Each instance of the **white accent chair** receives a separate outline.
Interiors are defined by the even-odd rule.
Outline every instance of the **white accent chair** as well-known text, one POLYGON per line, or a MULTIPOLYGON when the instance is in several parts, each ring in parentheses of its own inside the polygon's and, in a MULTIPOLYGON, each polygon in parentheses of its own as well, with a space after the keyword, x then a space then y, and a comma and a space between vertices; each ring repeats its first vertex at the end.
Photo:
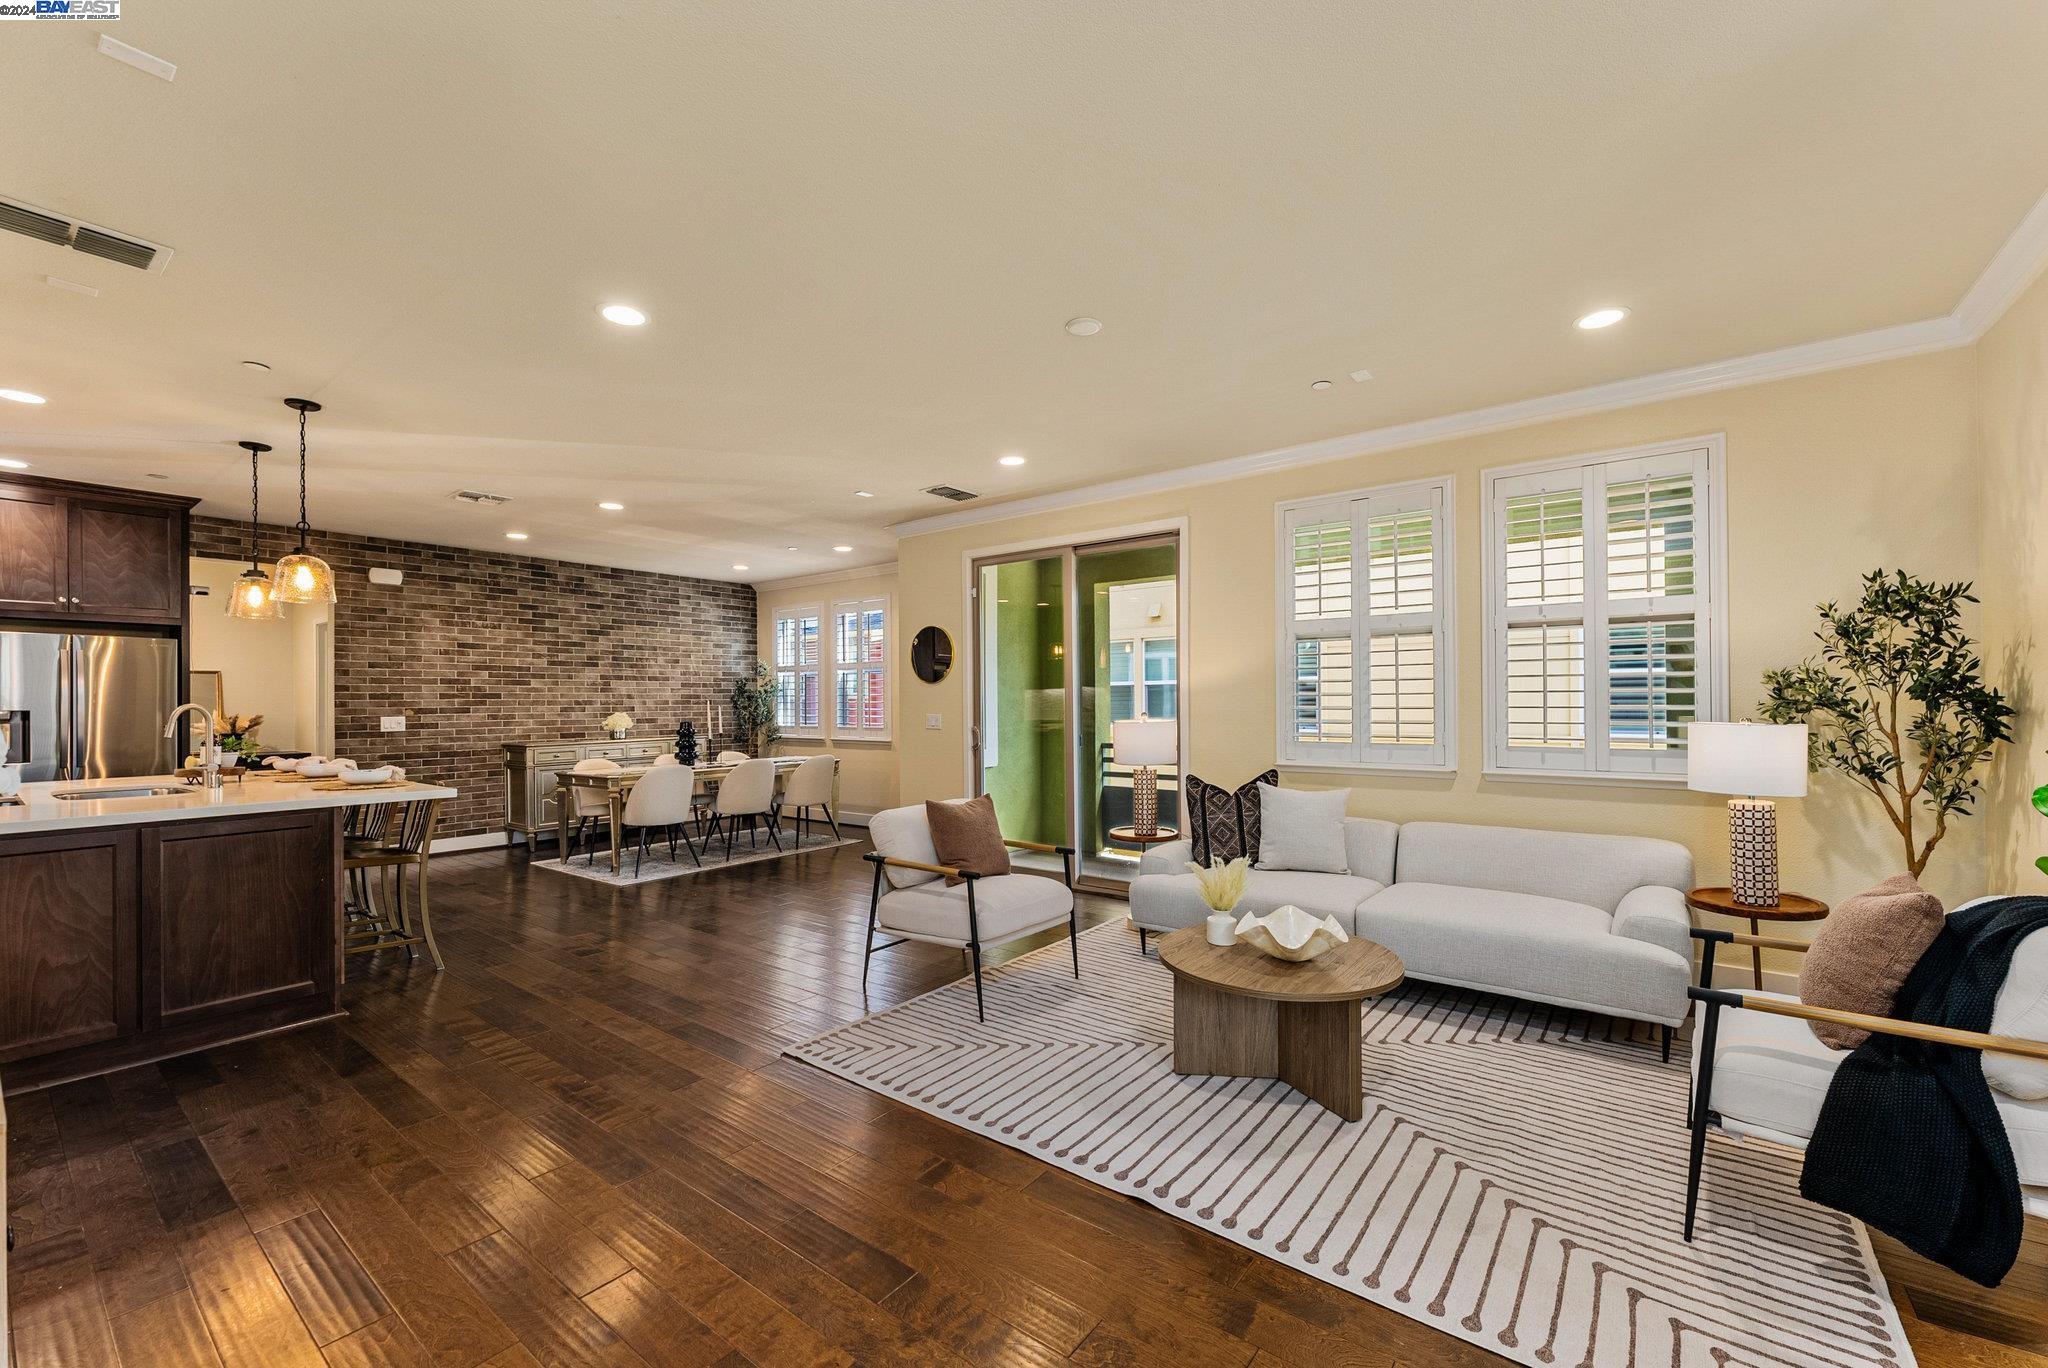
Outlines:
POLYGON ((840 838, 840 830, 831 806, 838 757, 828 754, 809 756, 787 776, 777 808, 777 818, 786 813, 794 813, 798 845, 800 849, 806 833, 807 815, 812 808, 822 812, 836 839, 840 838))
MULTIPOLYGON (((1396 824, 1364 818, 1345 818, 1346 874, 1251 870, 1241 910, 1264 913, 1288 901, 1318 915, 1333 915, 1348 932, 1384 945, 1401 957, 1408 977, 1651 1022, 1661 1027, 1668 1058, 1671 1029, 1686 1020, 1691 918, 1683 897, 1692 880, 1692 857, 1683 845, 1656 839, 1431 822, 1396 824)), ((1192 874, 1184 873, 1191 844, 1175 841, 1145 852, 1130 897, 1132 923, 1144 934, 1197 924, 1208 915, 1192 874)))
POLYGON ((1038 874, 1014 873, 986 877, 939 864, 923 804, 876 812, 868 825, 875 849, 864 857, 875 866, 863 967, 863 992, 872 954, 913 940, 963 949, 971 954, 979 1020, 986 1021, 982 979, 982 951, 1065 923, 1069 932, 1074 977, 1079 978, 1077 913, 1072 887, 1073 847, 1005 839, 1007 847, 1061 855, 1064 877, 1058 882, 1038 874), (877 930, 897 938, 878 945, 873 942, 877 930), (950 886, 942 881, 950 877, 962 880, 950 886))
MULTIPOLYGON (((568 863, 587 826, 600 822, 610 823, 610 802, 608 794, 603 790, 587 786, 573 785, 568 788, 573 822, 569 850, 560 853, 563 863, 568 863)), ((570 772, 578 774, 616 775, 622 772, 622 767, 612 760, 604 758, 590 758, 576 761, 570 772)), ((594 834, 586 863, 594 862, 596 848, 594 834)))
MULTIPOLYGON (((1852 1052, 1832 1050, 1815 1036, 1808 1022, 1827 1021, 1871 1031, 1973 1048, 1985 1053, 2048 1063, 2048 1043, 2002 1035, 1962 1031, 1808 1005, 1793 996, 1773 992, 1711 988, 1716 949, 1723 944, 1804 953, 1810 946, 1803 941, 1700 927, 1690 934, 1701 943, 1700 982, 1687 993, 1697 1005, 1692 1062, 1691 1140, 1683 1230, 1685 1240, 1693 1239, 1704 1165, 1706 1133, 1710 1125, 1736 1140, 1760 1139, 1803 1151, 1811 1137, 1837 1066, 1852 1052)), ((1993 1087, 1991 1094, 2011 1146, 2027 1216, 2048 1217, 2048 1100, 2023 1100, 1993 1087)))
POLYGON ((628 832, 638 829, 634 873, 639 876, 650 837, 656 831, 666 830, 671 860, 675 859, 677 830, 681 831, 684 846, 701 867, 702 860, 690 838, 688 826, 694 815, 695 774, 691 767, 673 764, 652 767, 639 778, 628 793, 621 823, 628 832))
MULTIPOLYGON (((707 835, 707 844, 717 836, 720 826, 724 825, 726 857, 730 859, 736 825, 742 820, 747 821, 751 844, 758 842, 755 833, 756 819, 771 816, 775 800, 775 769, 772 759, 745 759, 720 781, 711 809, 711 826, 707 835)), ((780 849, 779 832, 771 819, 766 825, 776 848, 780 849)))

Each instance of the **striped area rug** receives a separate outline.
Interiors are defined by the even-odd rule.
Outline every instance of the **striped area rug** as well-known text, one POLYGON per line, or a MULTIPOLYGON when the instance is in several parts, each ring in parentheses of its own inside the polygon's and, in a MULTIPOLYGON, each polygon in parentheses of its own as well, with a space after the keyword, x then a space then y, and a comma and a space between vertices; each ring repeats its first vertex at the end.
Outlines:
POLYGON ((1692 1246, 1679 1239, 1686 1157, 1684 1061, 1662 1064, 1650 1028, 1418 983, 1366 1006, 1365 1117, 1348 1125, 1278 1081, 1176 1076, 1171 1069, 1171 975, 1120 925, 1084 932, 1078 985, 1063 943, 1024 956, 988 974, 988 1023, 976 1025, 972 981, 960 981, 792 1048, 792 1056, 1045 1160, 1409 1317, 1521 1363, 1594 1367, 1906 1368, 1915 1362, 1860 1223, 1798 1197, 1798 1157, 1776 1147, 1711 1139, 1700 1232, 1692 1246))

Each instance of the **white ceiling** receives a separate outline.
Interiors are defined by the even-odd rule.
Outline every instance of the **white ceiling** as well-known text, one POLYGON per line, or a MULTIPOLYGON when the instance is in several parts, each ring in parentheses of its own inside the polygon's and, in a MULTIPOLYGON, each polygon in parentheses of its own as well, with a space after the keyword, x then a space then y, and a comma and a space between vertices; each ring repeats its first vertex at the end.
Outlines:
POLYGON ((950 507, 917 491, 942 480, 1000 499, 1058 490, 1947 314, 2048 182, 2048 6, 2022 0, 1944 6, 1847 0, 1422 5, 1403 0, 1272 3, 714 3, 245 5, 129 0, 121 22, 11 24, 0 58, 8 127, 0 194, 173 247, 160 275, 0 233, 0 384, 48 395, 39 409, 0 403, 0 448, 46 474, 204 495, 204 511, 245 517, 244 436, 273 442, 266 514, 288 522, 290 393, 314 396, 312 518, 316 526, 505 550, 516 526, 532 554, 755 581, 890 558, 889 524, 950 507), (96 53, 101 30, 179 65, 169 84, 96 53), (1605 333, 1574 332, 1573 317, 1612 302, 1635 313, 1605 333), (619 330, 594 312, 615 299, 647 310, 646 328, 619 330), (497 512, 451 502, 463 486, 514 496, 497 512), (1061 324, 1082 313, 1105 321, 1098 337, 1071 338, 1061 324), (47 273, 101 287, 97 299, 48 287, 47 273))

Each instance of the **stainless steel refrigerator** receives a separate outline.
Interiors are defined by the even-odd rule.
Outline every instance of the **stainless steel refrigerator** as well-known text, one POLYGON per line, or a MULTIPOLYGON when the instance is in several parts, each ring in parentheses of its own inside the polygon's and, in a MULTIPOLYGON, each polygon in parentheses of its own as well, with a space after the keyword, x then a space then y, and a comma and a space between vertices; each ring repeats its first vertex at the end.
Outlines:
POLYGON ((167 716, 178 704, 177 643, 170 637, 114 633, 79 634, 36 630, 0 630, 0 723, 6 762, 22 764, 24 782, 167 774, 176 766, 175 740, 162 736, 167 716))

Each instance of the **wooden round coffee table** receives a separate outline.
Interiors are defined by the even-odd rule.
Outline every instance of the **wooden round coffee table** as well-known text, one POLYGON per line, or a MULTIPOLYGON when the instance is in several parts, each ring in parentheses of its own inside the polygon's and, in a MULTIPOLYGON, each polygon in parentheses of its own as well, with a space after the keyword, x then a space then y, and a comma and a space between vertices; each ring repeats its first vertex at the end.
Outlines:
POLYGON ((1355 938, 1306 963, 1274 959, 1249 945, 1211 946, 1200 925, 1171 932, 1159 942, 1158 956, 1174 975, 1174 1069, 1180 1074, 1278 1078, 1349 1122, 1362 1119, 1361 1001, 1392 990, 1403 981, 1404 968, 1398 956, 1379 944, 1355 938))

